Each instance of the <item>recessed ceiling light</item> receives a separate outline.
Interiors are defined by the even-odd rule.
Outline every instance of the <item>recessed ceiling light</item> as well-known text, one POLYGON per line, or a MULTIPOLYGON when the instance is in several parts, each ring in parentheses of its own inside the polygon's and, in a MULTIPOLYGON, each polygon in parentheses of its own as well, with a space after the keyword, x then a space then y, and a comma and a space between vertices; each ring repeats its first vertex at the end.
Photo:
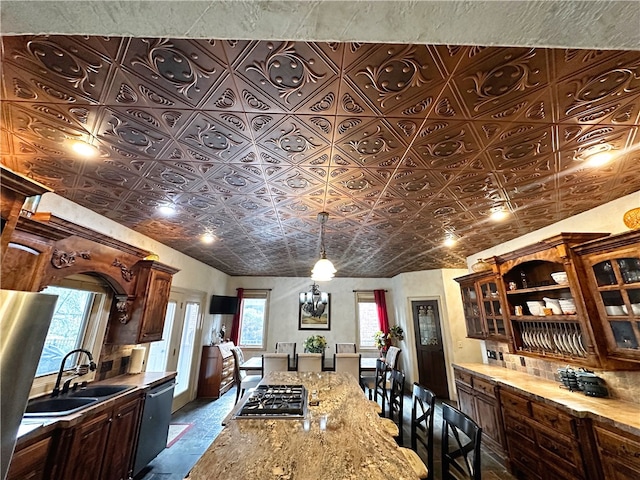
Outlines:
POLYGON ((593 155, 588 158, 587 164, 592 167, 596 167, 604 165, 612 160, 613 156, 612 152, 608 151, 604 151, 593 155))
POLYGON ((175 214, 176 212, 175 207, 172 205, 163 205, 158 207, 159 212, 164 215, 166 216, 170 216, 175 214))
POLYGON ((210 244, 214 242, 215 240, 215 236, 211 233, 204 233, 201 238, 202 242, 206 244, 210 244))
POLYGON ((495 208, 490 215, 490 219, 494 221, 501 221, 507 218, 508 214, 509 213, 507 209, 503 207, 498 207, 500 208, 495 208))
POLYGON ((94 157, 98 155, 98 149, 94 146, 87 143, 83 141, 76 141, 71 145, 72 150, 83 157, 90 158, 94 157))
POLYGON ((452 247, 457 243, 458 239, 453 235, 448 235, 445 239, 443 243, 445 247, 452 247))

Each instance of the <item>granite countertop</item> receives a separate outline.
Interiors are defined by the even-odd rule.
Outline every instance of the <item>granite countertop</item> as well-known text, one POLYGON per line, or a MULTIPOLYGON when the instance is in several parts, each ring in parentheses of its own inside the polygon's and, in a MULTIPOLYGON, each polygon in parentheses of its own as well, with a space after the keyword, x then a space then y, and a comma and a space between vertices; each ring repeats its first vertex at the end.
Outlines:
POLYGON ((252 419, 232 418, 186 477, 190 480, 201 480, 215 478, 220 480, 257 479, 266 480, 273 479, 290 480, 297 479, 350 480, 361 479, 366 480, 417 479, 393 438, 382 428, 380 418, 364 395, 356 380, 350 375, 332 372, 315 373, 271 372, 263 379, 263 383, 276 385, 303 384, 309 392, 317 389, 320 405, 308 407, 312 420, 310 431, 304 431, 302 419, 252 419), (319 417, 324 414, 328 415, 326 432, 319 429, 319 417))
POLYGON ((138 394, 175 377, 177 372, 144 372, 139 374, 127 374, 100 381, 90 382, 89 386, 104 385, 127 385, 137 387, 123 392, 78 412, 65 416, 39 417, 31 417, 23 418, 17 434, 17 446, 58 428, 68 428, 82 421, 84 416, 102 411, 111 407, 114 402, 126 396, 138 394))
POLYGON ((640 437, 640 405, 633 403, 611 398, 600 398, 587 396, 580 392, 574 392, 561 388, 558 383, 513 370, 491 365, 475 364, 459 364, 453 365, 462 369, 490 380, 496 381, 501 387, 509 387, 538 401, 549 404, 577 417, 589 417, 596 421, 607 424, 636 435, 640 437))

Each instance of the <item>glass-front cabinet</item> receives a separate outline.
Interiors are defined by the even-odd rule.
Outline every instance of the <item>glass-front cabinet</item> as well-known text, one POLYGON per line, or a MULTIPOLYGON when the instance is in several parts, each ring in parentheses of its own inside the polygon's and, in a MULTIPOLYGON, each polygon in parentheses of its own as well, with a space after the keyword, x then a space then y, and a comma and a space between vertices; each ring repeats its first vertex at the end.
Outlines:
POLYGON ((499 278, 492 271, 475 273, 455 279, 460 284, 467 334, 468 338, 485 339, 489 338, 504 341, 508 339, 507 322, 503 312, 503 296, 499 278))
POLYGON ((583 245, 576 249, 582 260, 588 279, 588 284, 598 309, 598 322, 607 343, 606 347, 608 355, 615 358, 627 360, 640 361, 640 232, 636 231, 609 237, 583 245))

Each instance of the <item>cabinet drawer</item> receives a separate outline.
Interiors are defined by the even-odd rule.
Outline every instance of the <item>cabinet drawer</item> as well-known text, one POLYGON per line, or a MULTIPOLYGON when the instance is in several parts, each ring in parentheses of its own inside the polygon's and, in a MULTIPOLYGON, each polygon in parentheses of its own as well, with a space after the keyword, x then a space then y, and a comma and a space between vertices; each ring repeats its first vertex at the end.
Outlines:
POLYGON ((537 422, 554 430, 555 431, 566 435, 573 436, 574 434, 572 418, 566 414, 562 413, 555 409, 544 406, 536 403, 531 403, 532 412, 532 416, 537 422))
POLYGON ((458 370, 460 369, 456 369, 454 370, 455 380, 467 385, 470 386, 472 385, 472 375, 464 371, 458 370))
POLYGON ((516 413, 527 416, 531 416, 530 402, 525 398, 505 391, 501 389, 500 397, 504 412, 509 414, 512 413, 516 413))
POLYGON ((477 377, 473 377, 473 388, 478 392, 495 399, 495 386, 490 382, 486 380, 477 377))
POLYGON ((573 478, 582 477, 583 468, 582 463, 582 458, 576 441, 557 434, 542 428, 538 428, 536 432, 537 442, 540 449, 541 457, 545 459, 548 463, 556 466, 558 471, 569 473, 573 475, 565 478, 573 478))
POLYGON ((602 453, 616 456, 624 462, 629 464, 640 470, 640 441, 636 441, 632 438, 624 437, 608 430, 606 430, 598 426, 594 426, 597 444, 602 453))
POLYGON ((504 417, 504 421, 507 434, 513 436, 514 433, 517 439, 521 441, 530 442, 533 446, 535 443, 535 433, 532 427, 529 425, 522 419, 517 416, 513 416, 509 415, 504 417))
POLYGON ((511 461, 513 462, 513 466, 512 470, 517 479, 540 479, 538 472, 541 472, 539 460, 534 456, 523 450, 517 450, 511 457, 511 461))
POLYGON ((604 457, 602 460, 602 466, 605 477, 606 480, 637 480, 640 476, 640 469, 632 468, 632 466, 614 457, 604 457))

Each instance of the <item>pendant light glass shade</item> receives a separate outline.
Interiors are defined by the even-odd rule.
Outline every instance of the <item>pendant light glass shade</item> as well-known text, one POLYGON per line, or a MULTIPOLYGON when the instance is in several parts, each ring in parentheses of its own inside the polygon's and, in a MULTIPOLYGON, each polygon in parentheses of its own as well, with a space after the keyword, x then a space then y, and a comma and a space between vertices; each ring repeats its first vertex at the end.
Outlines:
POLYGON ((326 258, 326 254, 324 242, 324 226, 328 219, 328 213, 324 212, 319 213, 317 218, 321 225, 321 234, 320 238, 321 248, 321 258, 316 263, 311 272, 312 274, 311 278, 315 281, 328 281, 332 279, 337 271, 331 261, 326 258))

